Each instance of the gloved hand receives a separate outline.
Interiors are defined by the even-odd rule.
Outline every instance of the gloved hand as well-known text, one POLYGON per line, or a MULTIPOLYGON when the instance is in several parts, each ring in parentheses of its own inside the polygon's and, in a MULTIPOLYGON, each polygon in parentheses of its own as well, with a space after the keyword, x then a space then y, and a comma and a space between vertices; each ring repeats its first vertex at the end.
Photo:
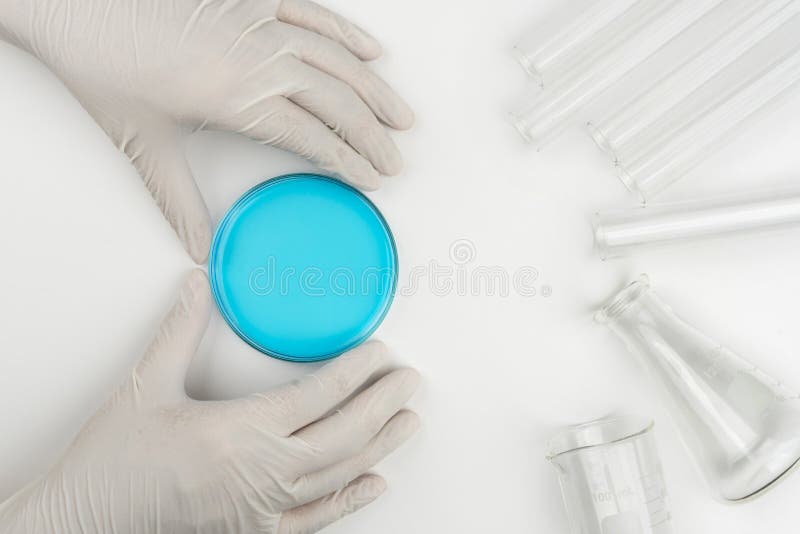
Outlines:
POLYGON ((0 4, 0 37, 28 50, 50 67, 133 163, 191 256, 200 264, 207 257, 211 236, 209 215, 180 147, 180 126, 191 131, 205 128, 236 131, 263 143, 293 151, 360 188, 375 189, 379 184, 379 174, 394 175, 403 167, 400 154, 381 123, 397 129, 410 128, 414 119, 410 108, 362 62, 381 55, 380 43, 352 23, 308 0, 3 0, 0 4))
POLYGON ((0 506, 0 531, 6 534, 149 534, 153 533, 292 534, 311 533, 375 500, 386 487, 382 477, 363 473, 407 439, 419 426, 417 415, 402 408, 417 386, 418 374, 410 368, 387 373, 384 347, 377 343, 364 345, 299 381, 266 393, 227 402, 201 402, 188 399, 184 387, 185 371, 206 329, 211 305, 207 278, 198 270, 190 276, 179 299, 137 368, 99 412, 87 423, 58 465, 46 476, 0 506))

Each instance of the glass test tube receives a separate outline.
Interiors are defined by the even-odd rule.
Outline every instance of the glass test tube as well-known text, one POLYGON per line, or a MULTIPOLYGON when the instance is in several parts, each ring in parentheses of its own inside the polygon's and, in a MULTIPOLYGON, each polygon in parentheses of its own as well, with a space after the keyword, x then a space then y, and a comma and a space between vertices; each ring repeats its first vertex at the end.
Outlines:
POLYGON ((677 180, 732 138, 742 126, 783 100, 800 81, 800 16, 796 15, 765 39, 651 124, 639 134, 617 150, 620 179, 645 202, 677 180))
POLYGON ((562 73, 572 64, 580 60, 580 56, 586 52, 587 46, 593 45, 592 36, 609 24, 633 4, 637 0, 595 0, 578 15, 573 18, 572 22, 559 29, 550 37, 542 40, 539 32, 532 30, 514 46, 513 53, 525 71, 542 87, 548 86, 562 73))
POLYGON ((588 124, 589 131, 598 146, 613 158, 615 165, 619 160, 619 152, 647 126, 758 43, 800 12, 800 3, 793 0, 733 0, 729 3, 729 14, 721 22, 731 26, 707 46, 637 96, 599 122, 588 124))
POLYGON ((638 0, 635 4, 597 33, 586 44, 585 53, 581 53, 581 60, 573 66, 529 108, 512 114, 514 124, 524 139, 540 148, 548 141, 560 133, 577 111, 601 94, 622 77, 724 0, 638 0))
POLYGON ((787 188, 777 188, 721 197, 599 213, 594 218, 594 234, 596 248, 604 259, 619 257, 644 247, 686 242, 694 240, 781 229, 800 227, 800 187, 787 188))

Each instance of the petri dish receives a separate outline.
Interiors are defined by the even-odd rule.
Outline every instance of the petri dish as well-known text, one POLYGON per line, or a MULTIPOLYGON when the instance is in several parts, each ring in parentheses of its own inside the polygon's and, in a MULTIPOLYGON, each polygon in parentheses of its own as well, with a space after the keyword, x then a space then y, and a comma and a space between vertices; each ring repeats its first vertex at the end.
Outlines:
POLYGON ((335 357, 366 341, 383 321, 392 303, 397 285, 398 261, 395 242, 388 224, 373 203, 357 190, 337 180, 315 174, 292 174, 269 180, 250 190, 233 205, 220 223, 213 240, 209 258, 209 277, 216 302, 226 322, 246 342, 267 355, 288 361, 313 362, 335 357))

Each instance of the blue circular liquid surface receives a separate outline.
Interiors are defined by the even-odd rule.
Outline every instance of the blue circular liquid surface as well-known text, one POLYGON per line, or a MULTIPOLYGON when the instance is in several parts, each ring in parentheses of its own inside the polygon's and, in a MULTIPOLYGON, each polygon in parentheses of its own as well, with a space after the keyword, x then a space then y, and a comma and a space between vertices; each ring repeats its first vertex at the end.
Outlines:
POLYGON ((392 302, 397 281, 397 254, 392 234, 377 208, 358 191, 335 180, 317 175, 299 174, 280 177, 257 186, 236 202, 221 222, 212 244, 209 263, 209 275, 214 295, 222 315, 240 337, 257 349, 273 357, 294 361, 318 361, 336 356, 364 342, 380 325, 392 302))

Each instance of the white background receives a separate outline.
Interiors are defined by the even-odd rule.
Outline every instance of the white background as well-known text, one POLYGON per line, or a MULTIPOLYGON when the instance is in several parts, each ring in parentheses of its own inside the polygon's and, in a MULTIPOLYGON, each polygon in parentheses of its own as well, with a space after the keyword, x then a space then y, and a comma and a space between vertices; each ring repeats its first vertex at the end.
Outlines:
MULTIPOLYGON (((526 78, 508 54, 512 44, 531 23, 544 20, 563 1, 497 0, 492 2, 332 0, 329 4, 378 35, 388 51, 374 66, 415 106, 419 122, 413 131, 395 136, 408 162, 405 172, 372 196, 389 220, 399 244, 404 280, 412 266, 447 262, 451 243, 468 238, 477 247, 476 265, 535 266, 553 290, 552 297, 435 296, 426 288, 398 299, 378 335, 392 347, 398 363, 418 367, 425 382, 412 404, 425 420, 420 435, 377 469, 389 479, 390 489, 376 504, 330 528, 331 533, 567 533, 554 470, 544 459, 546 441, 556 428, 623 409, 654 416, 678 534, 780 534, 798 531, 800 475, 796 475, 756 502, 735 506, 715 503, 696 475, 638 365, 608 331, 592 323, 591 313, 600 302, 640 272, 648 272, 656 289, 687 319, 787 382, 800 387, 799 333, 796 300, 800 286, 798 234, 744 238, 642 253, 631 259, 603 263, 593 252, 588 218, 595 209, 635 205, 604 158, 577 126, 541 154, 522 144, 504 114, 526 87, 526 78)), ((0 407, 0 501, 46 470, 139 357, 192 265, 131 167, 54 77, 32 59, 9 47, 1 46, 0 61, 0 407)), ((754 127, 661 197, 670 200, 793 180, 800 165, 800 101, 793 100, 754 127)), ((203 133, 188 140, 190 159, 215 221, 246 188, 266 178, 312 167, 295 157, 225 134, 203 133)), ((265 389, 308 371, 307 367, 270 360, 250 349, 216 316, 187 381, 192 395, 208 399, 229 398, 265 389)))

